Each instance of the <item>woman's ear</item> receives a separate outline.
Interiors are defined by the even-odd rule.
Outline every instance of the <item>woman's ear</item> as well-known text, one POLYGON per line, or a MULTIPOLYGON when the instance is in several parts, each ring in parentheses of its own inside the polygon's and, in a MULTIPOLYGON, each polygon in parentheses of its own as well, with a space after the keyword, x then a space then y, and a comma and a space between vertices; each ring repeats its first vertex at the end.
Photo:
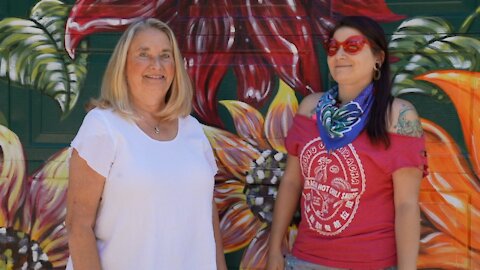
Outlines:
POLYGON ((378 62, 380 65, 381 66, 383 65, 385 58, 385 53, 386 52, 382 51, 378 54, 376 62, 378 62))

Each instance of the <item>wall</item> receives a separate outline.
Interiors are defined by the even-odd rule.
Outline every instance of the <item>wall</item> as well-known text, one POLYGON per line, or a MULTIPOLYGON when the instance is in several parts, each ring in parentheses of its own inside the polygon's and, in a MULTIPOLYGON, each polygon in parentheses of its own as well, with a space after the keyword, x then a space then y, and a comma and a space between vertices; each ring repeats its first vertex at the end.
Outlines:
MULTIPOLYGON (((191 77, 195 83, 195 115, 205 126, 205 131, 214 149, 220 170, 216 180, 216 201, 219 209, 226 255, 230 269, 263 269, 276 188, 285 165, 285 148, 283 140, 299 101, 308 93, 327 90, 333 83, 328 79, 323 44, 327 32, 340 16, 357 14, 370 16, 383 24, 392 53, 393 95, 410 100, 419 112, 426 135, 430 174, 423 180, 421 193, 422 233, 419 268, 444 269, 480 269, 480 217, 480 109, 479 74, 480 70, 479 1, 360 1, 281 0, 252 2, 230 1, 100 1, 86 0, 63 2, 55 0, 19 1, 7 0, 0 3, 0 269, 64 269, 68 253, 64 224, 65 210, 65 192, 68 185, 68 145, 80 125, 85 112, 83 106, 92 97, 97 97, 102 73, 121 31, 136 17, 156 17, 169 23, 176 32, 191 77)), ((289 243, 294 239, 296 226, 294 221, 289 230, 289 243)))

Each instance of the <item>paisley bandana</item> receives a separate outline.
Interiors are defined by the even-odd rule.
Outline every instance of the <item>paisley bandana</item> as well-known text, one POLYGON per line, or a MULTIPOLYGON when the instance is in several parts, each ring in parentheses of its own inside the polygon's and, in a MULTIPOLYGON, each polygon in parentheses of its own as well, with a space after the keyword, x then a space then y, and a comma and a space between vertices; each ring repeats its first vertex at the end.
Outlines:
POLYGON ((360 133, 364 128, 367 122, 369 113, 373 102, 373 84, 369 84, 356 98, 340 107, 336 106, 338 94, 338 86, 336 86, 327 91, 320 99, 316 108, 316 112, 317 126, 319 130, 320 136, 328 151, 334 150, 344 146, 352 142, 360 133))

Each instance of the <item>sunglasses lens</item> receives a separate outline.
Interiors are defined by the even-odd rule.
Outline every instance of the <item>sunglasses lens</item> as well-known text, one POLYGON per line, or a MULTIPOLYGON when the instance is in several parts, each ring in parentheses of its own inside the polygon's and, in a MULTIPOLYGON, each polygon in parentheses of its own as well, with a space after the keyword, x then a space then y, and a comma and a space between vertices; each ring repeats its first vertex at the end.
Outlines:
POLYGON ((344 45, 344 50, 348 53, 353 54, 359 52, 363 47, 363 46, 365 43, 363 39, 359 40, 360 39, 353 39, 351 40, 347 40, 344 45))
POLYGON ((330 56, 334 56, 337 52, 339 48, 339 44, 334 40, 332 40, 329 45, 328 47, 327 54, 330 56))
POLYGON ((362 36, 352 36, 343 41, 344 42, 339 42, 334 39, 331 40, 327 51, 328 56, 334 56, 338 51, 340 47, 343 47, 344 51, 349 54, 355 54, 362 50, 364 46, 364 45, 369 42, 362 36))

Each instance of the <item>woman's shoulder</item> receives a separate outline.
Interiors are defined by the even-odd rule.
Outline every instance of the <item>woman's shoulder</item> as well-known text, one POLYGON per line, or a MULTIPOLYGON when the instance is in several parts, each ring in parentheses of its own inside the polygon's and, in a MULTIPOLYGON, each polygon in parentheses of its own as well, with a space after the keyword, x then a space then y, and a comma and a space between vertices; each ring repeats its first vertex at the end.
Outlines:
POLYGON ((115 113, 112 111, 114 110, 107 108, 93 107, 87 111, 86 117, 93 117, 97 118, 101 117, 102 118, 107 117, 115 113))
POLYGON ((303 98, 299 106, 297 113, 305 116, 310 117, 315 114, 317 104, 319 100, 323 94, 323 92, 319 92, 317 93, 313 93, 303 98))
POLYGON ((196 126, 201 126, 201 124, 198 119, 195 116, 189 115, 183 117, 179 117, 180 121, 184 122, 186 124, 196 126))
POLYGON ((103 109, 98 108, 94 107, 96 108, 89 109, 86 114, 83 121, 84 123, 95 122, 104 122, 105 120, 105 110, 103 109))
POLYGON ((116 129, 120 129, 124 128, 125 124, 129 124, 131 120, 124 117, 110 108, 100 108, 96 107, 88 111, 83 121, 83 125, 89 125, 98 127, 98 129, 107 130, 111 132, 116 129))
POLYGON ((409 136, 414 137, 421 137, 423 134, 423 130, 421 126, 420 118, 414 106, 409 101, 398 98, 395 98, 392 103, 391 109, 390 111, 389 132, 396 134, 409 136))
POLYGON ((203 128, 202 124, 196 117, 191 115, 188 115, 184 117, 179 117, 180 124, 184 130, 189 130, 197 132, 199 131, 203 133, 203 128))

